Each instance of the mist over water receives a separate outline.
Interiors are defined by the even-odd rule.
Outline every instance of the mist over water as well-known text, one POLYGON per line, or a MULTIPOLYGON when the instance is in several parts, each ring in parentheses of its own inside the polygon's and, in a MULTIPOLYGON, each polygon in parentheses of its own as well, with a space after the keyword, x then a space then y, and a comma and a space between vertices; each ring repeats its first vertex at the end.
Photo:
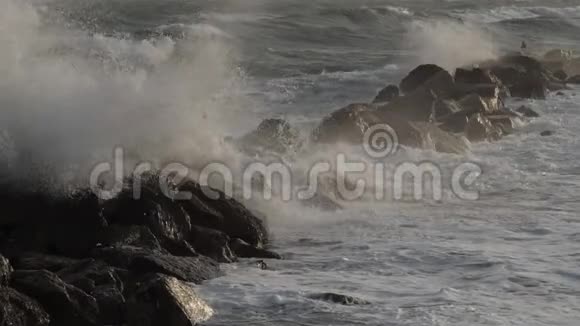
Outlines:
MULTIPOLYGON (((417 64, 434 63, 450 69, 518 50, 523 39, 535 54, 551 48, 580 48, 580 11, 577 1, 426 1, 374 0, 274 1, 38 0, 32 1, 0 0, 0 164, 2 181, 61 189, 85 187, 90 169, 97 163, 112 160, 114 147, 122 146, 129 162, 150 161, 160 164, 178 161, 196 170, 213 161, 228 163, 235 172, 257 160, 284 160, 299 177, 315 162, 334 159, 339 152, 372 164, 361 148, 345 146, 312 146, 295 156, 273 158, 269 153, 249 157, 234 150, 223 138, 241 135, 255 128, 263 118, 284 118, 300 129, 305 138, 323 116, 352 102, 369 102, 385 84, 396 84, 417 64)), ((465 157, 403 149, 384 163, 430 160, 446 169, 466 160, 483 166, 484 175, 478 184, 482 198, 473 202, 453 201, 431 202, 366 201, 347 203, 344 212, 327 213, 292 202, 256 200, 250 203, 268 216, 276 250, 286 255, 285 261, 269 262, 271 271, 258 271, 250 261, 226 266, 227 276, 209 282, 200 289, 217 313, 208 325, 254 324, 276 325, 575 325, 580 317, 578 294, 579 206, 575 197, 580 189, 578 88, 544 101, 521 101, 507 104, 513 108, 526 103, 543 116, 497 143, 474 144, 472 153, 465 157), (305 298, 308 293, 330 291, 354 295, 373 303, 363 307, 339 307, 305 298), (539 137, 543 130, 555 130, 554 137, 539 137)))
MULTIPOLYGON (((103 160, 111 161, 114 146, 122 146, 133 159, 163 162, 171 159, 189 162, 194 158, 200 162, 219 156, 221 138, 226 134, 227 122, 224 117, 233 118, 243 99, 235 94, 242 77, 231 60, 236 51, 227 44, 227 39, 210 28, 192 23, 182 28, 180 38, 165 36, 141 40, 71 29, 57 22, 47 21, 43 11, 26 3, 9 0, 1 0, 0 5, 0 42, 2 46, 0 65, 2 76, 0 83, 0 119, 5 140, 15 152, 7 164, 11 166, 10 176, 35 177, 25 175, 33 171, 48 169, 58 173, 85 173, 79 181, 88 176, 88 169, 103 160)), ((58 182, 59 176, 49 176, 58 182)))

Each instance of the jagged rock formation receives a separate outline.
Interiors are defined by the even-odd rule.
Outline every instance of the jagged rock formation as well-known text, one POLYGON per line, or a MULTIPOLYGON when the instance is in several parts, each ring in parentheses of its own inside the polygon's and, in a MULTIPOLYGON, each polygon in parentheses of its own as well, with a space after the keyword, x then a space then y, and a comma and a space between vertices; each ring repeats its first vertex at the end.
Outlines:
POLYGON ((239 257, 282 258, 274 252, 267 250, 268 236, 264 222, 240 203, 218 191, 219 199, 207 199, 200 184, 190 180, 177 186, 182 191, 191 192, 189 200, 176 200, 166 196, 156 188, 157 176, 152 175, 142 186, 140 199, 134 199, 130 179, 125 190, 114 199, 103 201, 85 191, 66 198, 52 196, 42 193, 23 193, 6 186, 0 188, 0 202, 4 209, 0 221, 0 325, 53 325, 57 326, 78 325, 158 325, 163 322, 173 325, 194 325, 207 319, 212 311, 185 282, 198 284, 221 274, 218 262, 233 262, 239 257))

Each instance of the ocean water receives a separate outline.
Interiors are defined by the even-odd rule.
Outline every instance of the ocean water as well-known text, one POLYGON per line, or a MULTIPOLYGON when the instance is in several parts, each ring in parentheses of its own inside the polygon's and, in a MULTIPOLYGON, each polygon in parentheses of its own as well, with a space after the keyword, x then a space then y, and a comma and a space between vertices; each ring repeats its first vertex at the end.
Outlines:
MULTIPOLYGON (((6 176, 23 184, 58 189, 82 185, 88 170, 98 162, 111 159, 114 146, 122 146, 133 159, 162 163, 178 161, 198 169, 210 162, 228 162, 235 170, 259 158, 243 156, 224 143, 224 137, 240 135, 256 127, 263 118, 285 118, 306 133, 325 115, 350 103, 371 101, 381 87, 398 81, 418 63, 435 63, 449 69, 516 50, 524 39, 534 54, 554 48, 580 49, 580 3, 576 0, 529 1, 521 0, 410 0, 276 0, 162 0, 0 0, 0 163, 6 176)), ((275 250, 286 256, 284 260, 267 262, 271 270, 259 270, 253 260, 222 266, 227 274, 198 288, 217 312, 208 325, 578 325, 580 318, 580 207, 577 196, 580 190, 580 88, 540 101, 511 101, 509 106, 528 105, 543 116, 518 128, 517 132, 497 142, 473 144, 471 154, 462 157, 406 149, 392 160, 418 162, 428 160, 446 168, 465 162, 477 163, 484 170, 476 185, 480 199, 467 201, 450 198, 440 201, 364 200, 346 203, 343 211, 331 213, 289 202, 255 200, 251 202, 267 215, 275 250), (309 293, 336 292, 366 299, 370 305, 342 306, 308 299, 309 293), (545 129, 556 132, 552 137, 539 136, 545 129)), ((351 157, 365 155, 357 148, 317 148, 297 157, 286 158, 298 172, 345 149, 351 157)))

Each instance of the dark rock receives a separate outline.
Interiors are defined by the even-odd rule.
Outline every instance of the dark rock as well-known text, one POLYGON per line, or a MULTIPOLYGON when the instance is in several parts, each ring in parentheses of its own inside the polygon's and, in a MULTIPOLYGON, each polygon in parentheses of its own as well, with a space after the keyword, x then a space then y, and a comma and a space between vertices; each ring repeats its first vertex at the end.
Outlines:
POLYGON ((567 79, 566 83, 573 84, 580 84, 580 75, 576 75, 576 76, 571 77, 567 79))
POLYGON ((189 240, 190 242, 196 250, 198 252, 219 262, 226 263, 230 263, 236 261, 235 255, 231 250, 229 246, 230 239, 228 235, 220 231, 212 229, 196 226, 195 225, 192 229, 189 240))
POLYGON ((51 325, 65 326, 68 325, 74 326, 91 325, 100 325, 98 320, 99 312, 97 303, 95 299, 79 289, 62 281, 58 276, 45 270, 39 271, 14 271, 12 285, 18 290, 36 299, 44 307, 51 317, 51 325))
POLYGON ((0 254, 0 286, 4 286, 9 284, 10 276, 13 270, 11 265, 9 261, 5 257, 0 254))
POLYGON ((453 133, 464 133, 466 129, 467 125, 469 121, 470 114, 466 114, 465 112, 459 112, 446 117, 439 126, 443 130, 453 133))
POLYGON ((317 141, 327 143, 343 142, 360 146, 368 129, 376 125, 385 124, 392 128, 397 140, 398 145, 434 150, 438 147, 447 151, 464 153, 468 148, 465 143, 459 138, 449 134, 432 124, 423 122, 410 120, 408 116, 401 117, 400 111, 404 111, 405 107, 396 103, 400 98, 384 106, 377 108, 369 105, 353 104, 337 111, 325 119, 315 131, 313 138, 317 141), (447 147, 444 143, 449 141, 453 142, 447 147))
POLYGON ((47 270, 51 272, 57 272, 65 268, 79 263, 82 260, 76 259, 51 255, 28 252, 21 254, 13 259, 13 264, 16 269, 21 270, 47 270))
POLYGON ((455 80, 456 84, 454 97, 459 98, 471 93, 475 93, 484 98, 498 98, 505 99, 511 95, 509 90, 502 82, 492 71, 488 69, 474 68, 470 70, 461 68, 457 68, 455 75, 455 80))
POLYGON ((8 287, 0 287, 0 325, 5 326, 45 326, 49 325, 50 320, 49 316, 39 304, 33 299, 8 287))
POLYGON ((150 273, 158 273, 176 277, 181 280, 196 283, 200 283, 205 280, 211 279, 219 276, 219 264, 211 259, 203 256, 193 257, 180 257, 153 251, 136 248, 128 247, 106 248, 101 248, 95 251, 95 256, 116 267, 127 269, 135 274, 142 275, 150 273))
POLYGON ((213 314, 213 310, 196 294, 192 287, 172 277, 156 275, 148 278, 139 284, 135 292, 128 300, 128 326, 156 326, 160 325, 183 326, 188 326, 197 325, 208 320, 213 314))
POLYGON ((389 102, 390 101, 398 97, 399 97, 400 93, 398 86, 394 85, 388 85, 388 86, 382 89, 378 94, 373 101, 373 103, 389 102))
POLYGON ((555 94, 558 96, 565 96, 565 93, 564 93, 560 91, 555 94))
POLYGON ((104 247, 131 246, 154 250, 161 250, 162 246, 158 240, 148 227, 139 225, 111 225, 102 232, 98 239, 100 244, 104 247))
POLYGON ((451 92, 454 87, 454 78, 445 70, 437 65, 429 64, 421 65, 413 70, 401 81, 400 90, 405 94, 411 93, 421 88, 427 91, 432 91, 440 97, 444 97, 451 92))
POLYGON ((469 143, 462 137, 450 133, 431 123, 419 122, 414 122, 410 124, 421 134, 421 138, 424 139, 424 143, 423 148, 427 149, 431 149, 439 152, 453 154, 463 154, 469 152, 470 148, 469 143))
POLYGON ((312 294, 307 297, 314 300, 324 301, 344 305, 367 305, 371 303, 367 301, 359 298, 340 294, 332 293, 322 293, 318 294, 312 294))
MULTIPOLYGON (((148 227, 166 249, 171 251, 177 246, 179 251, 182 249, 177 244, 186 239, 191 229, 191 222, 189 216, 177 201, 167 197, 159 189, 159 183, 155 181, 156 176, 147 181, 141 188, 141 194, 139 199, 135 199, 132 192, 126 191, 116 198, 107 202, 105 209, 105 215, 110 224, 115 224, 128 226, 135 225, 139 225, 148 227)), ((175 254, 182 254, 180 252, 171 252, 175 254)), ((150 243, 152 239, 146 235, 144 236, 149 238, 150 243)), ((155 242, 149 245, 156 246, 155 242)))
POLYGON ((568 78, 568 75, 563 70, 559 70, 555 72, 554 73, 554 77, 555 77, 561 81, 566 82, 568 78))
POLYGON ((269 268, 267 264, 267 263, 262 260, 258 260, 256 263, 257 266, 262 270, 268 270, 269 268))
POLYGON ((435 119, 437 121, 445 121, 449 117, 464 111, 464 110, 456 101, 452 100, 437 100, 434 107, 435 119))
POLYGON ((177 256, 186 257, 193 257, 198 256, 198 254, 190 243, 186 240, 180 240, 178 241, 170 240, 168 241, 164 241, 163 247, 167 249, 167 251, 173 255, 177 256))
POLYGON ((33 193, 13 193, 1 198, 0 202, 6 202, 7 216, 13 215, 20 217, 15 219, 1 219, 10 224, 10 230, 4 252, 10 256, 17 256, 19 252, 32 251, 74 257, 85 257, 97 244, 96 236, 107 225, 101 214, 98 197, 88 193, 80 193, 67 197, 55 197, 33 193))
POLYGON ((268 151, 281 154, 292 152, 294 152, 301 147, 302 142, 299 130, 293 127, 286 121, 282 119, 265 119, 260 124, 255 131, 250 132, 242 137, 236 142, 243 151, 253 154, 260 154, 264 151, 268 151))
POLYGON ((451 101, 456 107, 460 109, 459 111, 455 110, 450 114, 439 118, 438 121, 443 122, 440 126, 443 130, 454 133, 461 133, 465 132, 470 118, 475 115, 480 114, 486 115, 503 114, 507 115, 511 114, 507 110, 499 108, 499 98, 483 98, 476 94, 471 94, 458 101, 451 101))
POLYGON ((92 293, 92 295, 96 300, 99 307, 100 315, 100 319, 104 325, 123 325, 126 321, 126 301, 122 291, 115 287, 107 286, 97 286, 92 293))
POLYGON ((88 259, 83 261, 79 262, 59 271, 58 276, 67 283, 75 286, 95 298, 100 312, 100 321, 105 324, 122 324, 124 321, 124 306, 125 300, 123 296, 124 284, 119 274, 120 270, 112 267, 103 262, 92 259, 88 259))
POLYGON ((341 142, 360 145, 363 141, 363 137, 366 130, 372 126, 383 122, 379 116, 375 107, 367 104, 351 104, 344 108, 337 110, 323 120, 320 124, 314 131, 312 137, 314 142, 323 143, 339 143, 341 142))
POLYGON ((179 203, 191 217, 192 224, 222 231, 232 238, 240 238, 249 243, 260 248, 268 242, 268 234, 264 221, 258 217, 243 205, 236 200, 227 196, 222 192, 216 189, 203 188, 196 182, 190 181, 179 185, 180 191, 189 192, 191 195, 191 199, 186 201, 180 201, 179 203), (208 197, 208 193, 216 196, 216 199, 208 197))
POLYGON ((503 114, 496 114, 492 115, 487 115, 486 118, 490 121, 492 125, 498 129, 501 133, 501 135, 507 135, 512 134, 515 128, 515 122, 511 116, 503 114))
POLYGON ((546 137, 546 136, 550 136, 554 135, 554 132, 552 131, 544 131, 540 133, 540 135, 546 137))
POLYGON ((458 68, 455 73, 455 83, 472 84, 476 85, 481 84, 486 84, 498 86, 501 86, 502 84, 498 77, 492 72, 488 69, 475 68, 471 69, 458 68))
POLYGON ((429 90, 420 89, 414 92, 398 98, 385 105, 380 107, 380 111, 389 112, 404 120, 413 121, 421 121, 426 122, 435 120, 435 108, 437 100, 437 96, 429 90))
POLYGON ((485 63, 484 66, 489 69, 509 88, 511 95, 515 97, 545 99, 549 88, 551 85, 555 88, 556 84, 552 85, 558 81, 540 62, 533 58, 521 55, 506 56, 492 62, 485 63))
POLYGON ((493 98, 483 98, 476 94, 470 94, 463 98, 458 101, 458 105, 462 108, 464 113, 470 114, 484 113, 488 114, 493 113, 499 111, 498 103, 499 99, 497 97, 493 98))
POLYGON ((475 94, 485 99, 489 98, 492 99, 497 99, 503 102, 503 101, 511 96, 510 92, 508 88, 504 86, 490 85, 485 84, 481 85, 461 84, 457 84, 451 97, 456 100, 460 99, 471 94, 475 94))
POLYGON ((524 98, 545 99, 547 95, 548 88, 547 84, 543 81, 538 79, 527 79, 526 81, 524 76, 523 79, 517 83, 512 85, 510 89, 512 96, 517 97, 524 98))
POLYGON ((530 108, 522 105, 517 110, 516 108, 516 112, 520 114, 525 117, 530 118, 535 118, 540 116, 539 114, 530 108))
POLYGON ((467 137, 470 141, 483 141, 487 140, 490 141, 499 139, 502 135, 501 130, 496 127, 492 123, 488 118, 481 114, 477 114, 470 117, 469 118, 466 126, 465 133, 467 137))
POLYGON ((283 258, 278 254, 274 252, 264 249, 256 248, 250 245, 244 241, 238 238, 230 240, 230 246, 232 250, 238 257, 245 258, 254 258, 277 259, 283 258))
POLYGON ((120 277, 117 274, 116 269, 103 262, 92 259, 87 259, 59 271, 57 274, 63 281, 75 286, 89 294, 92 294, 96 287, 103 286, 107 286, 117 288, 122 292, 123 290, 123 284, 120 277))

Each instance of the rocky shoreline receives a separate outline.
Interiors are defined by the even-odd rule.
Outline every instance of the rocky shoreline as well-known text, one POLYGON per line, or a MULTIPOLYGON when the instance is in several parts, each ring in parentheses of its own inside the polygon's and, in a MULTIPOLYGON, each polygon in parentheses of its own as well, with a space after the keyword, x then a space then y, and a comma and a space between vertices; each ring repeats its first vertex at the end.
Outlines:
MULTIPOLYGON (((561 91, 569 89, 568 84, 577 84, 580 79, 580 75, 567 76, 575 71, 573 63, 580 60, 564 50, 554 50, 539 58, 518 54, 514 54, 456 69, 453 73, 433 64, 420 65, 413 70, 397 85, 389 85, 382 89, 372 102, 351 104, 332 113, 323 119, 308 138, 308 142, 316 144, 346 143, 358 146, 363 142, 364 133, 376 124, 387 124, 396 132, 400 145, 446 153, 463 154, 469 151, 471 142, 494 141, 512 133, 518 121, 540 116, 528 107, 509 108, 505 103, 510 98, 544 99, 551 92, 561 95, 561 91)), ((266 119, 256 129, 237 140, 236 144, 244 151, 254 154, 265 150, 281 154, 300 151, 303 143, 295 128, 282 119, 266 119)))
POLYGON ((238 202, 221 194, 218 200, 207 199, 200 185, 192 181, 179 185, 180 190, 191 192, 191 200, 172 200, 155 190, 155 181, 151 179, 143 189, 140 199, 134 200, 130 185, 118 198, 104 202, 90 193, 81 193, 69 198, 53 198, 41 193, 22 193, 3 187, 0 195, 3 211, 0 219, 0 325, 161 325, 194 325, 211 317, 211 308, 207 306, 188 283, 197 284, 220 275, 219 262, 228 263, 241 258, 281 258, 275 253, 267 250, 268 235, 264 222, 238 202))
MULTIPOLYGON (((202 186, 191 180, 174 187, 192 194, 189 200, 172 200, 157 190, 158 178, 154 175, 143 185, 139 200, 134 198, 131 180, 127 180, 126 189, 115 199, 104 201, 87 191, 65 197, 54 197, 41 192, 24 192, 7 185, 0 186, 0 202, 3 208, 0 218, 0 325, 53 325, 58 326, 75 325, 197 325, 211 317, 213 311, 196 293, 192 286, 220 275, 220 263, 230 263, 242 258, 277 259, 282 257, 268 249, 269 238, 265 221, 239 202, 219 192, 219 199, 208 199, 202 186)), ((335 112, 323 119, 310 136, 311 141, 319 144, 346 143, 361 144, 365 132, 375 124, 387 124, 395 130, 401 145, 458 154, 468 151, 470 142, 493 141, 513 132, 516 120, 538 117, 537 113, 526 107, 510 108, 505 105, 506 99, 512 97, 543 99, 549 93, 567 89, 566 84, 576 82, 580 77, 568 77, 557 62, 557 52, 549 52, 543 61, 522 55, 510 55, 472 67, 458 69, 452 74, 437 65, 422 65, 413 70, 398 86, 390 85, 381 91, 372 103, 352 104, 335 112)), ((242 151, 252 151, 257 146, 279 153, 299 150, 303 142, 293 128, 284 120, 270 119, 264 121, 256 130, 235 141, 242 151)), ((317 297, 343 304, 367 304, 354 299, 328 292, 317 297)), ((320 196, 309 204, 336 209, 341 208, 320 196)), ((268 268, 261 260, 258 267, 268 268)))

